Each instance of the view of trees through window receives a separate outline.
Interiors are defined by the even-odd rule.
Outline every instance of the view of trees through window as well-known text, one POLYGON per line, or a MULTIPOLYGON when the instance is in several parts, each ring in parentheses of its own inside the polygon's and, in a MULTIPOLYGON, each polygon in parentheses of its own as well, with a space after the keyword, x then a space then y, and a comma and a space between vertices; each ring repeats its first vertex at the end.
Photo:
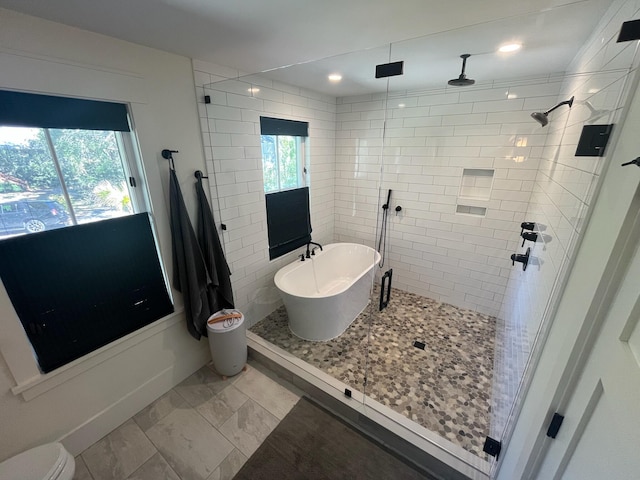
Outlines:
POLYGON ((263 165, 264 189, 265 193, 274 192, 295 188, 303 186, 302 163, 302 142, 300 137, 279 135, 261 135, 261 145, 263 165))
POLYGON ((34 232, 134 213, 123 159, 123 149, 116 132, 109 131, 0 127, 0 238, 20 234, 34 232))

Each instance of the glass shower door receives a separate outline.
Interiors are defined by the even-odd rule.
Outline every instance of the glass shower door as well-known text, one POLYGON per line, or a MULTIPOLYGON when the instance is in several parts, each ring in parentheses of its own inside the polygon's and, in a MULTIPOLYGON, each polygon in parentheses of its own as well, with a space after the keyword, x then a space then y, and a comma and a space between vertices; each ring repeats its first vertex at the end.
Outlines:
POLYGON ((371 367, 367 376, 367 404, 387 406, 389 417, 418 436, 469 472, 489 473, 491 458, 483 452, 483 444, 490 430, 490 420, 495 327, 501 299, 496 294, 492 279, 500 277, 503 259, 497 249, 491 246, 493 232, 486 225, 485 215, 490 203, 489 192, 495 171, 494 158, 480 156, 481 146, 474 144, 486 128, 486 115, 472 115, 473 101, 464 97, 487 95, 487 86, 463 91, 446 83, 460 67, 461 59, 456 55, 444 59, 441 46, 448 42, 448 35, 434 35, 392 45, 388 63, 404 61, 404 74, 389 77, 384 111, 385 127, 380 203, 389 207, 379 211, 377 238, 385 253, 379 274, 392 276, 389 304, 372 316, 369 359, 371 367), (451 76, 442 78, 429 71, 428 65, 446 64, 451 76), (476 190, 466 189, 470 175, 473 179, 476 190))

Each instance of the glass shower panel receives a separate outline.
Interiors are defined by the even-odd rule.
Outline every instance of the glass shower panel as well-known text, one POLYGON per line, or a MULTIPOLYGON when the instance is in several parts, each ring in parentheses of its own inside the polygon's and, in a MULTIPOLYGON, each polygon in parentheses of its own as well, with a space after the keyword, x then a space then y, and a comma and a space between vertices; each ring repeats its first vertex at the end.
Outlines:
MULTIPOLYGON (((526 219, 533 224, 534 240, 526 240, 524 247, 530 249, 528 269, 524 271, 520 268, 511 270, 502 308, 498 317, 494 390, 494 411, 492 416, 491 437, 507 440, 511 434, 524 391, 536 367, 538 357, 548 334, 570 269, 593 204, 597 201, 598 184, 603 169, 607 164, 607 155, 614 149, 615 134, 611 137, 603 156, 576 156, 578 143, 584 126, 592 125, 615 126, 622 121, 639 63, 636 45, 629 43, 616 44, 617 31, 605 22, 598 25, 584 51, 579 54, 561 80, 560 94, 548 104, 547 109, 557 103, 573 98, 573 106, 549 115, 548 135, 545 140, 545 150, 540 156, 537 177, 526 211, 526 219)), ((619 16, 612 22, 617 28, 622 21, 632 19, 619 16)), ((516 251, 523 253, 524 248, 519 244, 516 251)))
MULTIPOLYGON (((384 255, 381 272, 393 278, 388 305, 373 316, 371 330, 370 369, 367 380, 367 403, 373 406, 380 404, 390 409, 389 417, 465 463, 486 473, 489 469, 489 457, 481 450, 490 426, 491 381, 495 330, 495 315, 501 304, 494 299, 495 292, 483 291, 481 279, 472 276, 482 274, 499 276, 500 271, 473 240, 489 232, 482 225, 495 170, 492 158, 480 158, 480 146, 466 146, 472 131, 480 132, 484 125, 472 114, 473 102, 461 97, 460 87, 449 86, 446 81, 459 75, 461 64, 460 53, 452 53, 454 47, 443 47, 450 39, 444 34, 393 44, 388 62, 404 62, 403 75, 389 77, 386 99, 382 182, 380 192, 381 204, 388 203, 388 209, 380 209, 377 238, 384 255)), ((468 73, 473 73, 471 57, 468 62, 468 73)), ((487 93, 485 86, 475 92, 487 93)))
POLYGON ((379 211, 377 238, 386 253, 381 273, 393 269, 390 305, 372 317, 366 403, 391 407, 390 417, 486 474, 497 468, 495 457, 485 453, 492 441, 507 443, 517 414, 519 396, 524 391, 553 316, 553 311, 597 188, 598 176, 606 160, 600 157, 574 157, 583 125, 617 123, 620 119, 637 60, 635 44, 615 44, 616 30, 612 25, 612 12, 578 12, 595 30, 581 51, 576 44, 573 55, 547 58, 554 63, 544 75, 525 63, 545 53, 530 43, 528 58, 499 54, 496 47, 508 39, 525 38, 542 25, 551 30, 559 30, 566 7, 392 44, 388 62, 404 61, 404 74, 390 77, 386 99, 382 178, 379 195, 381 204, 390 198, 388 211, 379 211), (544 128, 531 117, 532 112, 542 112, 574 96, 573 105, 554 110, 544 128), (527 270, 510 259, 513 254, 524 255, 528 247, 531 253, 527 270), (467 54, 464 76, 475 81, 461 85, 462 54, 467 54))
POLYGON ((367 314, 376 260, 374 247, 376 199, 379 185, 382 122, 357 109, 361 103, 350 99, 369 94, 373 68, 368 76, 345 76, 340 83, 331 83, 327 75, 340 72, 345 65, 376 65, 389 56, 386 47, 207 84, 202 91, 210 103, 204 104, 202 123, 206 146, 213 207, 219 206, 215 216, 228 227, 222 233, 235 284, 241 284, 241 301, 257 320, 248 333, 281 357, 285 364, 298 366, 313 373, 319 387, 341 394, 350 393, 355 401, 362 402, 366 369, 367 314), (266 254, 269 244, 265 195, 289 189, 289 180, 297 176, 289 171, 298 167, 304 188, 308 186, 312 240, 322 246, 311 245, 309 258, 304 246, 271 261, 266 254), (334 322, 339 331, 331 333, 322 332, 320 341, 289 326, 296 307, 287 309, 283 303, 283 282, 274 281, 275 274, 285 267, 296 271, 309 270, 292 283, 300 287, 309 282, 308 300, 319 309, 323 322, 334 322), (278 135, 261 136, 261 116, 308 123, 308 137, 294 140, 278 135), (297 161, 291 153, 296 146, 298 150, 297 161), (370 273, 355 282, 364 270, 370 273), (354 284, 347 289, 350 277, 354 284))

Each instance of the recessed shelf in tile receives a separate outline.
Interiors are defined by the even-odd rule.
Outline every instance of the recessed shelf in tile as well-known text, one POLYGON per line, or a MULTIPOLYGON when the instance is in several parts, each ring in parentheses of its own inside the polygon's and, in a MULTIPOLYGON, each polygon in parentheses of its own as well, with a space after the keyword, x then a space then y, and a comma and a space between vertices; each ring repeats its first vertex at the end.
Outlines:
POLYGON ((457 204, 456 213, 463 214, 478 216, 485 217, 487 208, 481 207, 474 206, 457 204))
POLYGON ((459 196, 461 197, 488 200, 490 196, 494 175, 494 169, 468 169, 464 168, 463 172, 459 196))

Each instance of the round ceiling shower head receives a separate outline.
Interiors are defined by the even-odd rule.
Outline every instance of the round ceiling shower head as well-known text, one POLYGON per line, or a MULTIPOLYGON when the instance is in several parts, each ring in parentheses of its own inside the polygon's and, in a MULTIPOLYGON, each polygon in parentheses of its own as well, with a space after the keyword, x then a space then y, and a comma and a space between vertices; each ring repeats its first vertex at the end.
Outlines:
POLYGON ((459 56, 463 59, 463 60, 461 73, 458 78, 449 80, 447 84, 454 86, 469 86, 474 84, 475 80, 467 78, 465 74, 466 62, 467 58, 471 56, 470 54, 463 54, 459 56))

